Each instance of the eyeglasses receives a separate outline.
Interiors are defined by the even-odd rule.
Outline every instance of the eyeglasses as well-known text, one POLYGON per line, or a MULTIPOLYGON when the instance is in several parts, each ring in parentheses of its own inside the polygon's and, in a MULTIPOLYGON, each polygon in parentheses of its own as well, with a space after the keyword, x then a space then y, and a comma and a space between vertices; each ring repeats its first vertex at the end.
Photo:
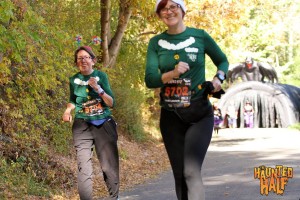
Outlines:
POLYGON ((170 10, 172 12, 178 11, 176 10, 181 6, 178 4, 175 5, 171 5, 168 9, 167 7, 163 8, 162 8, 160 12, 162 13, 160 14, 165 14, 170 10))
POLYGON ((78 56, 77 61, 90 60, 92 58, 88 56, 83 56, 85 57, 79 57, 78 56))

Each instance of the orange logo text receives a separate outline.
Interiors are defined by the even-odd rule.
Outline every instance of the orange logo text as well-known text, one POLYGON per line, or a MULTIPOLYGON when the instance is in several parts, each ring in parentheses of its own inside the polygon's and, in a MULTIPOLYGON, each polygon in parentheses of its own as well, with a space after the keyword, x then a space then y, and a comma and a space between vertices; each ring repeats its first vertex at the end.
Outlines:
POLYGON ((268 196, 269 192, 273 192, 278 195, 283 195, 284 193, 285 188, 288 182, 288 179, 293 178, 293 169, 294 168, 281 165, 276 165, 275 168, 263 166, 257 167, 254 168, 254 179, 259 179, 260 181, 260 194, 268 196))

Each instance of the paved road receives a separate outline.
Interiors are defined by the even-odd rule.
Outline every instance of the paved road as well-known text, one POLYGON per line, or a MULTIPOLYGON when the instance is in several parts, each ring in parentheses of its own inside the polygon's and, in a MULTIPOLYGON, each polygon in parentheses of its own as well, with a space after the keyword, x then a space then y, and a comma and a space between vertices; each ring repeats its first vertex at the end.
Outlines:
MULTIPOLYGON (((218 135, 214 135, 203 166, 203 179, 206 190, 206 200, 300 200, 300 131, 285 129, 222 129, 218 135), (264 166, 275 168, 276 165, 281 165, 293 168, 293 178, 289 179, 284 191, 283 195, 277 195, 273 189, 269 192, 268 196, 260 194, 260 180, 254 178, 254 167, 264 166)), ((174 183, 171 171, 162 173, 158 179, 152 180, 142 185, 138 186, 132 190, 121 193, 121 200, 176 200, 174 187, 174 183)))

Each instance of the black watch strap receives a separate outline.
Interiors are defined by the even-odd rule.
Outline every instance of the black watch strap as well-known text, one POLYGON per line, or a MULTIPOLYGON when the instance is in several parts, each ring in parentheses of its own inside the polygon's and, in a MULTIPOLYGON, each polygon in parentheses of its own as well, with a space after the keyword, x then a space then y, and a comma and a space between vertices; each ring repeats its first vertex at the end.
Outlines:
POLYGON ((222 75, 221 73, 218 73, 214 76, 217 77, 220 81, 222 84, 225 79, 226 79, 226 75, 222 75))

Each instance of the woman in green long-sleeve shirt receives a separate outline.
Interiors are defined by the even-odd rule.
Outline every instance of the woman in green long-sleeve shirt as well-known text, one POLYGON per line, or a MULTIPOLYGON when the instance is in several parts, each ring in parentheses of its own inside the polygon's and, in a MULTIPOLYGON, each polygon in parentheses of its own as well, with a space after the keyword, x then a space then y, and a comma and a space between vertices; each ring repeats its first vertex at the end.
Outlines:
POLYGON ((188 63, 189 69, 185 73, 181 74, 180 78, 190 78, 193 80, 191 89, 195 91, 194 97, 198 96, 203 92, 198 90, 197 86, 205 81, 205 54, 209 55, 209 56, 217 67, 217 69, 223 72, 227 71, 228 67, 228 62, 226 57, 213 39, 209 36, 207 32, 201 29, 186 27, 184 32, 177 34, 169 34, 167 31, 152 38, 149 43, 147 55, 146 78, 146 83, 149 88, 153 88, 164 87, 164 83, 162 78, 163 74, 167 72, 178 73, 175 68, 179 62, 183 62, 188 63))
POLYGON ((104 72, 93 68, 96 62, 96 56, 90 46, 80 46, 75 52, 74 57, 74 61, 77 66, 79 71, 70 78, 70 98, 65 111, 62 117, 63 121, 68 122, 73 122, 71 112, 75 109, 75 118, 72 126, 73 142, 76 150, 78 175, 77 178, 79 196, 81 200, 93 200, 93 167, 92 163, 93 149, 95 149, 98 158, 100 162, 103 175, 109 194, 109 199, 114 200, 118 200, 119 188, 119 160, 117 142, 118 136, 116 123, 112 117, 110 109, 115 105, 115 99, 108 80, 108 75, 104 72))
POLYGON ((145 76, 145 82, 148 88, 161 88, 160 97, 161 110, 160 123, 160 127, 163 139, 169 158, 175 179, 177 199, 182 200, 201 200, 205 199, 204 189, 201 174, 201 169, 204 158, 211 140, 214 122, 213 110, 203 86, 206 81, 205 76, 205 55, 208 55, 216 66, 216 74, 211 82, 213 88, 213 92, 217 92, 221 90, 221 85, 225 78, 229 64, 226 56, 208 33, 201 29, 186 27, 183 22, 183 18, 186 12, 186 8, 182 0, 157 0, 155 9, 158 16, 166 25, 169 28, 164 32, 151 38, 148 46, 145 76))

